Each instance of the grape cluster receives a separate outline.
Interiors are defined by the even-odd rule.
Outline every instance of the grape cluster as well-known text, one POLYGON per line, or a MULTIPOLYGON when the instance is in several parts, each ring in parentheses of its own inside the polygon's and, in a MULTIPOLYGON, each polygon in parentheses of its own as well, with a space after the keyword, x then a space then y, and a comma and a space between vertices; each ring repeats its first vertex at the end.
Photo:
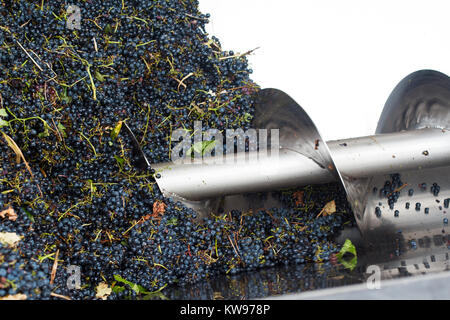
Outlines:
POLYGON ((45 299, 50 297, 51 289, 48 272, 49 268, 47 261, 41 263, 35 251, 35 247, 40 243, 39 238, 30 229, 30 222, 28 216, 22 211, 14 222, 10 220, 0 222, 0 233, 2 236, 0 242, 0 297, 7 296, 12 296, 20 299, 20 295, 24 295, 30 299, 45 299), (14 245, 13 241, 21 241, 22 245, 19 248, 14 245), (9 235, 17 238, 11 239, 4 237, 9 235))
POLYGON ((0 246, 0 297, 22 294, 29 299, 74 299, 156 297, 167 286, 189 284, 219 274, 231 274, 282 264, 326 261, 338 248, 332 239, 345 223, 353 223, 342 191, 336 186, 306 188, 301 202, 293 201, 295 191, 279 193, 285 208, 247 212, 231 211, 199 222, 194 212, 183 205, 163 196, 154 181, 153 172, 134 168, 129 138, 120 131, 125 121, 137 137, 144 153, 151 163, 169 161, 172 143, 170 136, 173 129, 192 126, 194 121, 201 120, 204 129, 249 128, 253 112, 252 95, 260 89, 249 77, 251 73, 245 56, 222 50, 218 39, 207 35, 204 28, 210 15, 199 12, 197 0, 173 1, 79 1, 80 29, 67 27, 74 14, 64 2, 15 0, 0 3, 0 214, 9 210, 16 216, 0 215, 0 234, 13 233, 22 238, 16 244, 0 246), (67 286, 69 266, 78 266, 82 274, 77 288, 67 286), (337 213, 317 216, 324 205, 334 199, 337 203, 337 213), (99 294, 99 284, 106 286, 106 294, 99 294))

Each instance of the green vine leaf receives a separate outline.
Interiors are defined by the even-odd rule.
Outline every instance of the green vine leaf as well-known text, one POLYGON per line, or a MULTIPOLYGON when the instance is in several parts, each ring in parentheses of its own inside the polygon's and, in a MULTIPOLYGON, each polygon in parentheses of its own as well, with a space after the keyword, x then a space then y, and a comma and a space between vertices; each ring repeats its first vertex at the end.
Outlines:
POLYGON ((251 114, 247 113, 245 113, 244 116, 244 121, 246 122, 250 122, 253 117, 251 114))
POLYGON ((116 285, 112 288, 112 292, 117 293, 123 292, 125 289, 125 287, 116 285))
POLYGON ((194 152, 199 154, 204 155, 209 152, 213 149, 216 143, 216 140, 213 140, 209 141, 201 141, 194 143, 194 145, 190 148, 187 151, 187 156, 193 156, 193 154, 194 152))
POLYGON ((346 268, 350 269, 351 271, 356 267, 357 263, 357 255, 356 248, 351 241, 351 240, 347 239, 346 240, 340 251, 336 256, 337 257, 339 262, 346 268), (344 256, 347 253, 353 254, 353 258, 351 260, 345 259, 344 260, 344 256))
POLYGON ((61 100, 62 101, 66 104, 70 104, 72 101, 72 97, 68 96, 67 93, 67 88, 64 92, 59 95, 61 100))
POLYGON ((67 137, 67 135, 65 131, 66 129, 66 127, 60 123, 57 126, 59 130, 63 136, 63 137, 67 137))
POLYGON ((119 282, 123 283, 127 285, 134 291, 138 294, 151 294, 145 288, 141 286, 127 280, 123 278, 119 275, 114 275, 114 279, 119 282))
POLYGON ((119 121, 115 127, 112 131, 111 134, 111 138, 113 142, 116 139, 120 132, 122 125, 122 121, 119 121))
POLYGON ((96 70, 94 74, 95 77, 98 81, 103 82, 105 81, 105 77, 98 71, 96 70))
POLYGON ((116 160, 118 165, 121 170, 123 170, 124 162, 125 160, 122 158, 115 155, 114 156, 115 160, 116 160))

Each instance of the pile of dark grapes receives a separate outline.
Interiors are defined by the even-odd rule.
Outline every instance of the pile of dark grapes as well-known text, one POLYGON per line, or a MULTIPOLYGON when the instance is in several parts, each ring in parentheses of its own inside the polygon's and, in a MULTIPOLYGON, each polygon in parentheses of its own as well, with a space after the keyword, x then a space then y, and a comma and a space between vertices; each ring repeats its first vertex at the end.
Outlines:
POLYGON ((253 112, 252 95, 260 89, 249 77, 251 72, 245 56, 222 50, 218 39, 207 35, 204 28, 210 15, 199 13, 197 0, 149 1, 77 1, 75 5, 80 9, 80 29, 67 27, 74 13, 68 12, 70 5, 62 1, 27 1, 11 0, 0 3, 0 297, 36 299, 76 299, 156 297, 168 286, 190 284, 217 274, 234 273, 282 264, 326 261, 338 248, 332 239, 345 223, 352 223, 345 198, 337 186, 307 188, 302 191, 292 191, 280 193, 286 209, 273 209, 256 212, 226 212, 199 222, 192 210, 163 196, 154 181, 153 172, 137 170, 132 164, 130 142, 118 131, 125 120, 137 137, 150 163, 168 161, 171 144, 170 133, 177 128, 191 128, 194 120, 201 120, 204 128, 249 128, 253 112), (70 265, 80 269, 80 282, 74 287, 68 285, 70 265), (317 216, 326 203, 336 200, 337 213, 317 216))

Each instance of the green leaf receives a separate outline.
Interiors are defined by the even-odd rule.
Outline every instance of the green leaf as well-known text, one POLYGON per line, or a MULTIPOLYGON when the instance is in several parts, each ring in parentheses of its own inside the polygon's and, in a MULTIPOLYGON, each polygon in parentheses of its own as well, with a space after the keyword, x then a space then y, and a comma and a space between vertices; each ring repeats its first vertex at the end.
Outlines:
POLYGON ((206 155, 204 154, 211 152, 213 148, 214 148, 216 144, 216 140, 212 140, 210 141, 203 141, 205 142, 203 146, 202 153, 202 155, 206 155))
POLYGON ((117 137, 119 135, 122 125, 122 121, 119 121, 113 130, 112 129, 111 135, 111 139, 114 141, 117 137))
POLYGON ((216 143, 216 140, 212 140, 210 141, 201 141, 194 143, 194 145, 190 148, 187 151, 187 156, 189 156, 193 155, 194 152, 200 154, 205 155, 206 153, 211 151, 214 147, 216 143))
POLYGON ((121 286, 117 286, 117 285, 113 287, 112 290, 114 293, 119 293, 124 291, 125 289, 125 287, 121 286))
POLYGON ((115 280, 122 283, 129 285, 133 285, 133 283, 128 281, 120 276, 120 275, 115 274, 114 277, 115 280))
POLYGON ((69 104, 72 102, 72 98, 71 97, 67 95, 67 90, 64 91, 66 92, 59 94, 60 98, 64 103, 69 104))
POLYGON ((3 108, 1 109, 0 110, 0 117, 8 117, 8 115, 6 111, 7 110, 3 108))
POLYGON ((28 217, 34 224, 35 220, 32 214, 24 207, 21 208, 23 209, 25 213, 28 217))
POLYGON ((4 120, 0 118, 0 128, 5 126, 9 125, 9 122, 4 120))
POLYGON ((201 153, 203 144, 203 142, 197 142, 189 148, 187 152, 187 156, 192 155, 193 155, 194 152, 199 153, 201 153))
POLYGON ((49 131, 47 127, 45 125, 44 131, 38 134, 39 139, 40 138, 47 137, 49 136, 49 131))
POLYGON ((57 125, 57 126, 60 132, 62 133, 63 137, 67 137, 67 135, 65 131, 66 130, 65 126, 60 123, 57 125))
POLYGON ((169 219, 167 223, 167 225, 177 225, 177 218, 174 217, 174 218, 169 219))
POLYGON ((250 122, 253 117, 251 114, 247 113, 245 113, 244 116, 244 121, 249 122, 250 122))
POLYGON ((104 29, 103 31, 108 34, 112 33, 113 31, 112 26, 109 24, 107 24, 104 29))
POLYGON ((352 270, 356 267, 357 261, 357 255, 356 248, 351 241, 351 240, 347 239, 346 240, 340 251, 336 256, 338 260, 344 267, 349 269, 352 270), (353 258, 349 261, 343 258, 344 254, 345 254, 350 252, 353 256, 353 258))
POLYGON ((352 255, 356 256, 356 248, 353 244, 350 239, 346 239, 346 240, 340 251, 337 255, 339 258, 339 256, 341 257, 346 253, 348 252, 354 254, 352 255))
POLYGON ((123 169, 123 165, 125 160, 124 159, 119 157, 115 155, 114 156, 114 157, 117 162, 120 169, 123 169))
POLYGON ((134 291, 138 294, 149 294, 152 292, 149 292, 143 287, 127 280, 123 278, 119 275, 114 275, 114 279, 119 282, 123 283, 127 285, 134 291))
POLYGON ((105 81, 105 77, 98 71, 96 70, 94 74, 95 77, 98 81, 103 82, 105 81))

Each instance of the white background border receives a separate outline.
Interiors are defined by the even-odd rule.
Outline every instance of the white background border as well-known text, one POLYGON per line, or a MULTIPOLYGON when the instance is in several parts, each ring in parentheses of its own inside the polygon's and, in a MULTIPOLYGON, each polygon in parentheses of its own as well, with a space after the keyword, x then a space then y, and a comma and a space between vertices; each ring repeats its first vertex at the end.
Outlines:
POLYGON ((271 87, 283 90, 296 100, 309 114, 326 140, 373 134, 385 102, 397 83, 408 74, 419 69, 434 69, 450 75, 450 1, 446 0, 379 0, 375 1, 347 0, 318 0, 304 1, 282 0, 200 0, 200 11, 212 14, 206 32, 219 38, 224 49, 242 53, 254 48, 261 47, 248 57, 253 71, 252 79, 264 88, 271 87))

